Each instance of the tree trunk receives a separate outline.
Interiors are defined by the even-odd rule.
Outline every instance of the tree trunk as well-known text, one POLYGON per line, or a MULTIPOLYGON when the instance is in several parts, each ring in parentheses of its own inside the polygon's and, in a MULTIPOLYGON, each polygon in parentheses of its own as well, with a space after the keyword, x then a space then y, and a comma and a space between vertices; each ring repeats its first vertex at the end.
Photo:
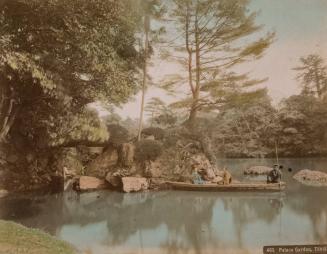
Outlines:
POLYGON ((147 61, 148 55, 149 37, 148 39, 149 34, 150 24, 150 20, 149 16, 145 16, 144 19, 145 42, 144 49, 144 59, 143 74, 142 91, 142 95, 140 112, 140 116, 138 134, 138 141, 141 140, 141 136, 143 125, 144 105, 145 100, 145 96, 147 81, 147 61))
POLYGON ((194 26, 195 32, 194 34, 195 38, 195 63, 196 67, 195 72, 196 70, 195 84, 195 88, 193 94, 192 92, 193 97, 193 101, 192 104, 188 121, 191 126, 193 126, 195 122, 199 108, 200 87, 200 75, 201 71, 200 52, 200 42, 199 35, 198 14, 198 1, 196 5, 195 20, 194 26))
POLYGON ((2 87, 0 91, 1 93, 0 115, 0 142, 4 142, 15 120, 17 111, 14 107, 15 103, 14 95, 13 91, 3 78, 0 81, 3 86, 2 87))

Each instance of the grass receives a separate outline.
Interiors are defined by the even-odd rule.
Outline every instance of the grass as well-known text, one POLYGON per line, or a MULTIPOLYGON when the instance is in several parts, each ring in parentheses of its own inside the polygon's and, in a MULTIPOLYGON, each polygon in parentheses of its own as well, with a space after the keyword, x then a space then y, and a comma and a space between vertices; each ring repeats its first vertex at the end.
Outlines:
POLYGON ((57 239, 48 234, 36 229, 30 229, 18 224, 11 222, 4 221, 0 220, 0 254, 76 254, 76 253, 73 247, 63 241, 57 239))

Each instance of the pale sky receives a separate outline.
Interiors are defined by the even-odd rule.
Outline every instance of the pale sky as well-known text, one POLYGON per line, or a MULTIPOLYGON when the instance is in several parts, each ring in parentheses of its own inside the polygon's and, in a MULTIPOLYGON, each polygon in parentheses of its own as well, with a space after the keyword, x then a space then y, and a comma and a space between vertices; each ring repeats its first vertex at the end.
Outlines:
MULTIPOLYGON (((264 57, 256 62, 248 64, 242 67, 242 72, 250 71, 253 78, 270 78, 264 85, 268 88, 270 96, 273 98, 274 103, 278 103, 281 99, 299 92, 297 81, 295 79, 296 72, 291 69, 298 65, 298 61, 299 57, 314 53, 318 53, 327 60, 327 0, 252 0, 250 7, 251 10, 261 10, 257 20, 257 24, 263 24, 265 31, 276 31, 276 41, 268 48, 264 57)), ((174 64, 162 61, 157 61, 150 71, 151 76, 158 80, 168 74, 175 73, 179 68, 174 64)), ((129 116, 133 118, 139 117, 140 103, 141 94, 137 94, 133 100, 116 111, 124 117, 129 116)), ((152 87, 148 89, 146 96, 146 102, 153 97, 163 97, 166 102, 170 103, 177 99, 167 96, 162 90, 152 87)))

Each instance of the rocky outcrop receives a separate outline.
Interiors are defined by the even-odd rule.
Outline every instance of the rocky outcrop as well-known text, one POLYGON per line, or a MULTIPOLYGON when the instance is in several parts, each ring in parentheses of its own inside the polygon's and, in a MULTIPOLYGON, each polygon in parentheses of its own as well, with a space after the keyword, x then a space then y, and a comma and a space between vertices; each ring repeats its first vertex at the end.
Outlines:
POLYGON ((265 166, 254 166, 252 167, 251 167, 245 170, 244 173, 246 175, 267 175, 272 169, 272 168, 265 166))
POLYGON ((120 161, 121 166, 127 167, 131 167, 133 165, 135 152, 135 147, 133 144, 129 143, 123 143, 120 148, 119 159, 119 163, 120 161))
POLYGON ((213 180, 216 176, 214 170, 214 168, 206 157, 206 156, 202 154, 198 154, 191 157, 191 161, 193 170, 195 170, 200 173, 204 180, 209 181, 213 180))
POLYGON ((123 177, 122 180, 122 190, 126 193, 133 192, 137 192, 146 190, 149 188, 149 184, 147 179, 146 178, 138 177, 123 177))
POLYGON ((311 186, 327 186, 327 173, 325 173, 320 171, 316 171, 305 169, 300 171, 293 176, 293 178, 303 184, 311 186))
POLYGON ((78 190, 81 191, 88 191, 97 190, 106 189, 109 187, 106 181, 95 177, 85 176, 81 176, 79 179, 78 190))
POLYGON ((92 176, 101 177, 105 177, 106 173, 116 165, 118 161, 118 154, 117 150, 113 147, 110 146, 101 154, 94 160, 89 163, 86 168, 86 174, 92 176))

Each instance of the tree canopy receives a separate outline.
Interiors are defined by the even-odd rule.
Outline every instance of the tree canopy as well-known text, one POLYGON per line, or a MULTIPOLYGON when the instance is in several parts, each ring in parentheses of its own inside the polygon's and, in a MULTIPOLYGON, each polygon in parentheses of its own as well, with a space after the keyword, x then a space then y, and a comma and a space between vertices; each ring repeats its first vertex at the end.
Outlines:
POLYGON ((0 0, 0 76, 2 97, 0 106, 1 112, 0 124, 2 139, 13 129, 33 141, 38 135, 49 139, 51 135, 51 126, 55 125, 59 126, 65 114, 65 121, 69 121, 69 114, 81 114, 87 104, 98 100, 115 104, 126 102, 130 95, 136 92, 138 85, 136 77, 137 67, 142 57, 136 49, 135 44, 136 39, 135 35, 139 19, 128 0, 119 1, 85 0, 68 1, 54 0, 0 0))

